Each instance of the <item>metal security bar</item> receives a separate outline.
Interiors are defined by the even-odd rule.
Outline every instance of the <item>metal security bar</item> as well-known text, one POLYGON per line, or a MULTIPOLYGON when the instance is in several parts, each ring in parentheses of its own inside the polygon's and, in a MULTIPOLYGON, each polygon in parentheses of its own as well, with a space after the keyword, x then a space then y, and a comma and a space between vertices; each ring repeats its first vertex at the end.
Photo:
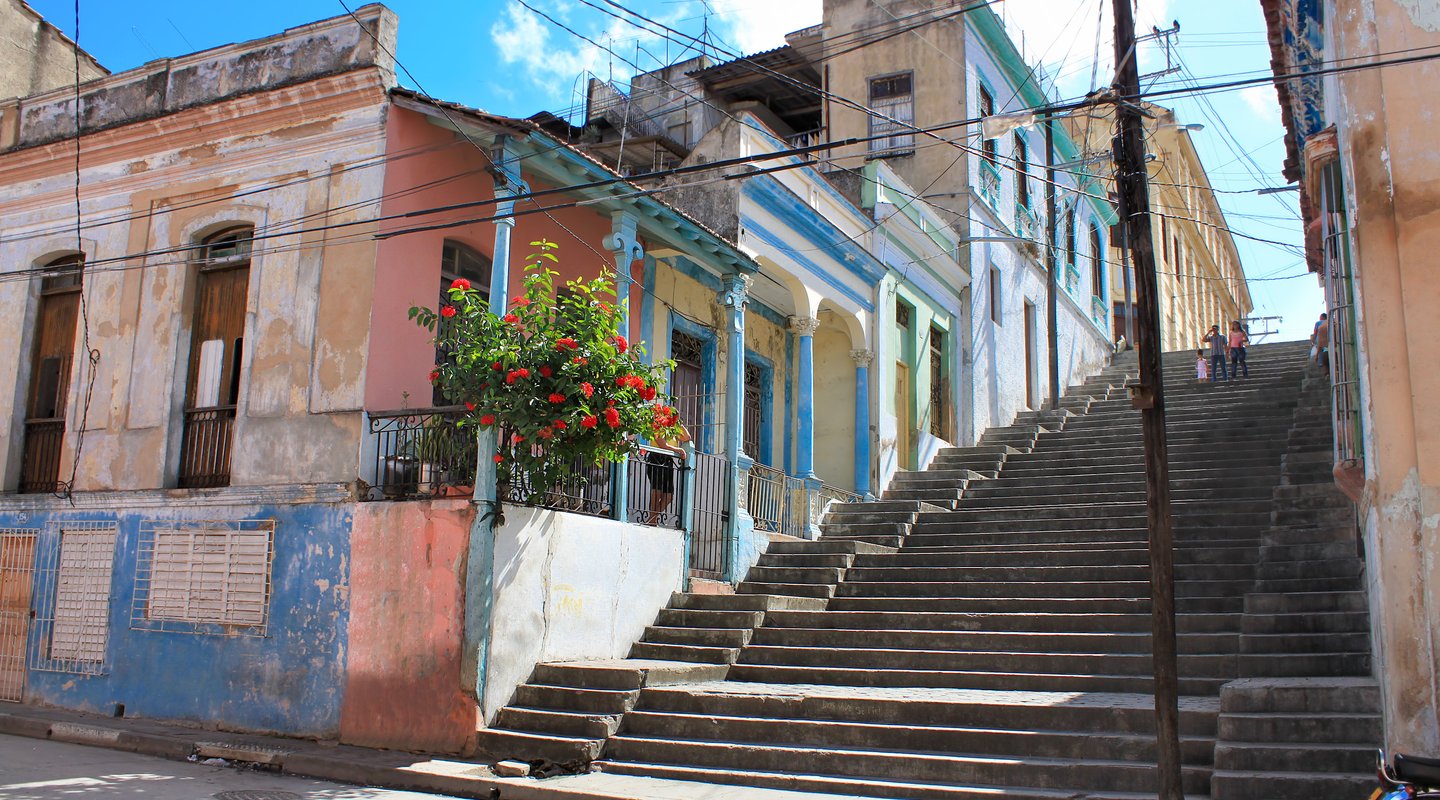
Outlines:
POLYGON ((753 519, 756 530, 776 533, 781 532, 787 501, 785 488, 786 478, 784 472, 756 463, 749 470, 747 502, 747 510, 753 519))
POLYGON ((723 577, 726 566, 725 529, 728 518, 729 482, 730 462, 721 455, 697 452, 694 456, 694 494, 693 527, 690 532, 689 555, 690 572, 692 576, 718 580, 723 577))
POLYGON ((226 486, 230 483, 233 430, 236 411, 235 405, 185 411, 178 484, 182 488, 202 488, 226 486))
POLYGON ((140 524, 131 625, 131 629, 184 633, 239 636, 263 636, 267 634, 275 528, 274 520, 244 520, 240 521, 145 521, 140 524))
POLYGON ((112 571, 118 527, 114 522, 60 521, 51 523, 45 530, 39 543, 36 572, 33 629, 30 639, 30 667, 35 670, 102 675, 106 670, 112 571))
POLYGON ((528 475, 516 475, 510 484, 501 487, 503 500, 520 505, 534 505, 539 507, 596 517, 610 517, 612 513, 613 465, 609 463, 593 464, 578 461, 571 465, 571 476, 565 480, 547 488, 541 493, 538 486, 531 483, 528 475))
POLYGON ((1360 413, 1360 393, 1353 279, 1350 245, 1350 230, 1344 204, 1343 178, 1338 161, 1324 167, 1321 189, 1321 216, 1325 288, 1328 310, 1329 350, 1328 356, 1333 395, 1332 416, 1334 439, 1334 462, 1338 464, 1363 458, 1363 431, 1360 413))
POLYGON ((65 431, 65 419, 27 420, 24 427, 24 446, 21 464, 21 475, 18 489, 19 493, 42 493, 56 491, 59 479, 61 455, 65 431))
POLYGON ((25 683, 26 662, 25 655, 29 630, 31 599, 35 568, 35 546, 38 529, 0 529, 0 700, 18 702, 22 700, 25 683))
POLYGON ((478 448, 477 430, 472 427, 462 427, 457 424, 466 410, 461 406, 377 412, 370 414, 369 428, 374 446, 372 490, 364 499, 402 500, 436 496, 453 487, 473 486, 478 448))

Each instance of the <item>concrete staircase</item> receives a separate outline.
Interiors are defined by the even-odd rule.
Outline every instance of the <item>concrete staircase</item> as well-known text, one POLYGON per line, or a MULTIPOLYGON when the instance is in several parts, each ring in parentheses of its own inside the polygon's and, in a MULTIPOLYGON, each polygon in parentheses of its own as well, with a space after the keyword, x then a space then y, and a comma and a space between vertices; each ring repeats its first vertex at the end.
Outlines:
MULTIPOLYGON (((1124 397, 1132 366, 1121 361, 1067 395, 1060 411, 1025 416, 973 447, 944 451, 928 471, 904 474, 879 502, 846 506, 826 518, 821 541, 776 543, 731 596, 677 595, 633 652, 655 675, 557 675, 544 664, 479 746, 492 755, 585 762, 616 773, 848 795, 931 798, 1128 798, 1155 794, 1144 482, 1138 417, 1124 397)), ((1165 359, 1176 534, 1184 779, 1187 795, 1352 797, 1358 749, 1379 740, 1359 582, 1348 507, 1327 490, 1323 387, 1305 383, 1304 345, 1253 347, 1250 380, 1225 384, 1194 384, 1192 355, 1165 359), (1354 725, 1322 721, 1336 713, 1354 725), (1334 759, 1305 755, 1317 748, 1334 759)))

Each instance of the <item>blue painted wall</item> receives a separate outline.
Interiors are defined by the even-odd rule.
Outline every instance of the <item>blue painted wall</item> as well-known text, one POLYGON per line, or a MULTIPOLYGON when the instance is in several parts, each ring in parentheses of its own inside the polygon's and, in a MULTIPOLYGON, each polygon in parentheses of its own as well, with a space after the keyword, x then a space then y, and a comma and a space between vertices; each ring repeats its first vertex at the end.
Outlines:
MULTIPOLYGON (((126 716, 181 720, 230 729, 324 738, 338 737, 349 617, 349 543, 352 518, 349 504, 275 506, 220 506, 208 508, 149 508, 132 512, 32 514, 22 517, 0 515, 0 526, 41 529, 37 552, 40 562, 58 546, 58 533, 46 524, 67 519, 118 523, 111 579, 110 626, 104 675, 28 670, 26 702, 108 714, 124 703, 126 716), (218 519, 275 520, 268 631, 266 636, 226 636, 130 629, 141 520, 214 520, 218 519)), ((54 579, 37 575, 33 603, 55 594, 54 579)), ((32 651, 45 630, 32 625, 32 651)))

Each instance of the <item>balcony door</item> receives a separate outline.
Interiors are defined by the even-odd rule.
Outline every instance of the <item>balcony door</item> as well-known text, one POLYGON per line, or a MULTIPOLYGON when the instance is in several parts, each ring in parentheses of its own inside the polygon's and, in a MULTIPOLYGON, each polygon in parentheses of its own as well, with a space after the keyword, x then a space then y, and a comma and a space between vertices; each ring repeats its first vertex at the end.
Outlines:
POLYGON ((229 485, 234 421, 240 391, 246 306, 249 277, 251 227, 232 228, 205 239, 200 248, 199 276, 196 284, 178 484, 186 489, 229 485))
POLYGON ((26 493, 54 492, 58 488, 61 456, 66 426, 66 413, 80 298, 83 256, 73 255, 51 262, 46 268, 55 272, 42 281, 40 302, 35 325, 35 345, 32 352, 30 378, 24 427, 24 443, 19 491, 26 493))

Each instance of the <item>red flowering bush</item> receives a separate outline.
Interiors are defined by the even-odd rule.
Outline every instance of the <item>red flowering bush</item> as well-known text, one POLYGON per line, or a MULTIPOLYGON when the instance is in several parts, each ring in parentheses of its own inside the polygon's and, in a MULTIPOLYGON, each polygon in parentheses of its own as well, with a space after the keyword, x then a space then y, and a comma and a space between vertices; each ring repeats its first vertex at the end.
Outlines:
POLYGON ((555 296, 555 273, 546 262, 558 263, 553 242, 539 241, 525 268, 524 292, 502 316, 490 312, 488 302, 462 278, 449 289, 451 314, 415 306, 409 317, 435 334, 436 345, 451 357, 430 375, 447 399, 470 410, 460 424, 496 431, 497 441, 506 442, 496 463, 499 483, 523 488, 531 502, 539 502, 548 489, 581 473, 585 466, 619 459, 638 452, 638 438, 672 437, 678 434, 679 418, 659 390, 672 363, 644 364, 643 348, 616 334, 620 314, 614 287, 608 277, 565 283, 566 290, 555 296))

